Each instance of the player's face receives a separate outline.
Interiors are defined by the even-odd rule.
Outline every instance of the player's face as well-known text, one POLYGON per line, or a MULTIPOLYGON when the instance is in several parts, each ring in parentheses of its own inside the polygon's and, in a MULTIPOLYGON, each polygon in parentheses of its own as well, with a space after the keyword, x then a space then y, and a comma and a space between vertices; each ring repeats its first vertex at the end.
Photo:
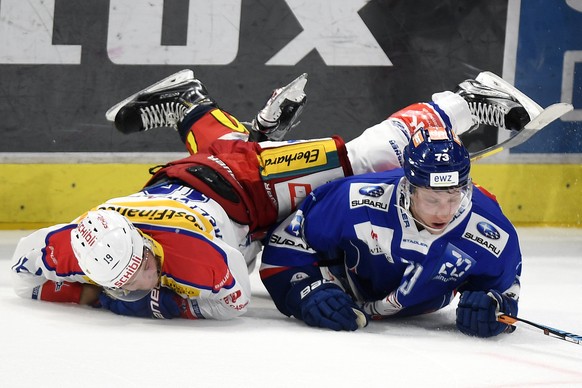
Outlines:
POLYGON ((127 283, 123 285, 122 289, 129 291, 144 290, 150 290, 157 286, 159 279, 158 266, 156 257, 149 248, 144 248, 143 260, 139 268, 132 276, 127 283))
POLYGON ((454 216, 459 209, 464 195, 461 189, 441 190, 432 190, 427 188, 417 187, 411 195, 411 205, 410 209, 414 217, 419 221, 430 228, 428 231, 432 234, 441 234, 447 226, 452 220, 454 216))

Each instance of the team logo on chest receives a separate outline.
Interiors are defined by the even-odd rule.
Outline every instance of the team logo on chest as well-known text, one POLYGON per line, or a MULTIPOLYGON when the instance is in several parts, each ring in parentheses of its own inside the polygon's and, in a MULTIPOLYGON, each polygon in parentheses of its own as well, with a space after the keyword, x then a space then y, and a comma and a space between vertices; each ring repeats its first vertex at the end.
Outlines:
POLYGON ((471 267, 475 264, 475 260, 467 254, 453 245, 449 243, 442 255, 443 262, 438 268, 438 272, 437 270, 432 279, 446 283, 451 282, 458 282, 468 273, 471 267))

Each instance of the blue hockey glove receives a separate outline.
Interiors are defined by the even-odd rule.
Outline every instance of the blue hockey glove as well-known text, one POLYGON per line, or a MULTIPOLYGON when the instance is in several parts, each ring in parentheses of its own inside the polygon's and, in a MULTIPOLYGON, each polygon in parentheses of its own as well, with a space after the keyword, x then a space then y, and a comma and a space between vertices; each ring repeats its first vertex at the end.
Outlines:
POLYGON ((361 327, 365 327, 368 322, 368 318, 355 304, 349 295, 334 284, 317 281, 311 284, 303 283, 306 287, 301 288, 299 295, 296 293, 287 300, 288 304, 296 305, 299 308, 292 308, 293 314, 296 318, 303 320, 307 325, 312 326, 332 329, 338 331, 343 330, 354 331, 361 327))
POLYGON ((496 291, 490 290, 489 292, 479 291, 466 291, 462 293, 456 312, 456 324, 458 329, 463 333, 472 336, 483 337, 483 338, 495 336, 505 331, 509 332, 513 331, 512 326, 498 322, 497 315, 500 312, 515 316, 517 313, 517 302, 506 296, 500 294, 496 291))
POLYGON ((116 314, 121 315, 140 317, 166 319, 176 318, 180 316, 180 310, 178 301, 182 299, 176 294, 169 290, 158 286, 143 298, 132 302, 115 299, 110 297, 103 292, 99 298, 102 307, 111 311, 116 314))

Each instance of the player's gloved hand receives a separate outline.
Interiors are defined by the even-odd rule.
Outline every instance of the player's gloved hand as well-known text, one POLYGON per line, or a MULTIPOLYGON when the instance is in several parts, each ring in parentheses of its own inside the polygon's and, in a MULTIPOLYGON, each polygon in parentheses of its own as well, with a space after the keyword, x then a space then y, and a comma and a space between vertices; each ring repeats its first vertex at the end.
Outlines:
POLYGON ((331 283, 314 283, 305 285, 298 296, 294 292, 288 300, 288 304, 297 304, 293 315, 302 320, 308 325, 318 327, 327 328, 338 331, 342 330, 353 331, 366 326, 368 322, 368 317, 355 304, 349 295, 336 285, 331 283))
POLYGON ((462 293, 456 312, 456 324, 458 329, 463 333, 472 336, 483 337, 483 338, 495 336, 505 331, 510 332, 514 330, 512 326, 497 321, 497 316, 501 311, 505 314, 515 316, 517 313, 517 302, 491 289, 489 292, 479 291, 466 291, 462 293))
POLYGON ((103 308, 107 309, 118 315, 152 318, 167 319, 175 318, 180 316, 180 309, 179 304, 183 298, 167 289, 158 286, 143 298, 135 301, 124 301, 112 298, 103 292, 100 296, 99 300, 103 308))

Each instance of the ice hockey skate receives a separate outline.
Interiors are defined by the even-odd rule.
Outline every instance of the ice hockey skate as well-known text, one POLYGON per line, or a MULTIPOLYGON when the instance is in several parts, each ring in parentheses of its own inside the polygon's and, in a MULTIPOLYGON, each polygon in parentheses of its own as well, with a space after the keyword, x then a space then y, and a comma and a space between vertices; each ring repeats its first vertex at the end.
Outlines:
MULTIPOLYGON (((488 86, 476 80, 469 79, 459 84, 455 92, 463 97, 467 101, 475 125, 490 125, 505 130, 521 130, 531 119, 526 109, 510 94, 488 86)), ((532 115, 538 115, 542 108, 532 111, 532 115)))
POLYGON ((487 125, 510 131, 510 137, 504 141, 493 146, 471 153, 472 161, 516 146, 523 143, 540 130, 573 109, 573 105, 566 103, 556 103, 544 109, 532 99, 500 77, 490 72, 482 72, 473 80, 467 80, 460 84, 455 92, 463 97, 468 103, 475 125, 469 132, 475 129, 480 125, 487 125))
POLYGON ((277 141, 282 140, 287 133, 298 124, 297 120, 303 109, 306 99, 306 95, 303 91, 307 81, 307 74, 303 73, 289 84, 281 88, 275 89, 271 97, 253 120, 251 127, 256 134, 269 140, 277 141))
POLYGON ((192 70, 182 70, 134 94, 110 108, 106 113, 107 120, 114 122, 116 127, 120 132, 127 133, 138 132, 160 127, 171 127, 175 129, 189 111, 202 104, 214 104, 214 101, 210 98, 204 85, 194 77, 192 70))
POLYGON ((573 110, 573 105, 566 103, 556 103, 551 105, 544 109, 538 104, 526 95, 500 77, 490 72, 482 72, 477 76, 476 80, 492 88, 496 88, 513 96, 523 107, 527 112, 530 117, 530 121, 525 125, 524 129, 541 129, 570 111, 573 110))

